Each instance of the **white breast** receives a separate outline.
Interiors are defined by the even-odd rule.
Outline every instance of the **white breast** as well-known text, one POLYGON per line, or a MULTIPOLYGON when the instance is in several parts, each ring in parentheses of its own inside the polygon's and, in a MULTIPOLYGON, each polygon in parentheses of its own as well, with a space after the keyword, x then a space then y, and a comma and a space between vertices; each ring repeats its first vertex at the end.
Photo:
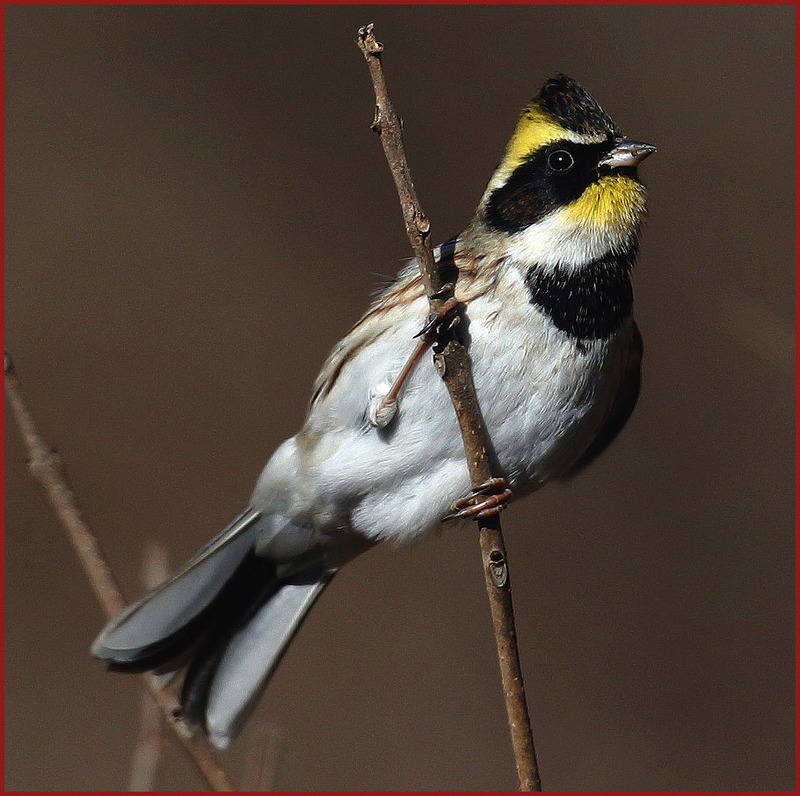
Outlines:
POLYGON ((474 307, 475 320, 469 325, 475 341, 472 357, 477 395, 504 475, 518 495, 524 494, 564 472, 583 452, 601 425, 617 392, 631 342, 632 326, 629 322, 606 340, 577 341, 555 327, 541 311, 531 304, 520 271, 509 270, 502 293, 517 300, 503 300, 502 309, 474 307))
MULTIPOLYGON (((376 392, 387 391, 414 346, 413 338, 427 314, 427 301, 421 300, 404 317, 347 363, 329 394, 315 406, 304 429, 280 448, 279 462, 267 464, 253 499, 266 509, 277 494, 275 508, 298 525, 311 526, 324 533, 347 527, 374 539, 412 540, 436 527, 452 502, 468 491, 470 485, 460 432, 449 396, 428 355, 419 363, 400 395, 398 414, 387 429, 376 429, 365 420, 368 407, 376 392)), ((530 301, 521 273, 509 268, 490 298, 478 297, 467 307, 468 331, 477 397, 503 474, 518 497, 563 472, 582 453, 601 424, 617 390, 630 339, 630 323, 606 340, 579 344, 554 327, 530 301)))

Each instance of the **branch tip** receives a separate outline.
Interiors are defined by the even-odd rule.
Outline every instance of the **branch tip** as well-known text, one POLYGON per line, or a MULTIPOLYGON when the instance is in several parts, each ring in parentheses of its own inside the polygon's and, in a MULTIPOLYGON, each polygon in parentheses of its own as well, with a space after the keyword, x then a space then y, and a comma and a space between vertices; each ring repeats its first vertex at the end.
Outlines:
POLYGON ((358 30, 358 43, 360 48, 366 57, 373 56, 378 56, 383 52, 384 48, 382 44, 375 39, 374 32, 374 23, 369 23, 358 30))

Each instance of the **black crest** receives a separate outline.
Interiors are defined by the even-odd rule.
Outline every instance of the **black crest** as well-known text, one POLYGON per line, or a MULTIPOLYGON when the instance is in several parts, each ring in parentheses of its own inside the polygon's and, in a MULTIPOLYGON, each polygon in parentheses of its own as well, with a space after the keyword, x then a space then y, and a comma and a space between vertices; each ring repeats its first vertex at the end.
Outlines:
POLYGON ((593 134, 618 135, 619 132, 615 124, 590 94, 578 83, 564 74, 558 74, 545 82, 535 100, 544 109, 566 128, 580 134, 593 134))

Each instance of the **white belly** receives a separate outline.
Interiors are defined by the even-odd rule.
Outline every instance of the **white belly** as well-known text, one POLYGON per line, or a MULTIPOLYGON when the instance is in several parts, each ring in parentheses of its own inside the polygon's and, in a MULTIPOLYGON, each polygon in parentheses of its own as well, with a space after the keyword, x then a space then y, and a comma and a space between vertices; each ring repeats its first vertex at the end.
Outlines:
MULTIPOLYGON (((327 534, 346 527, 373 539, 409 541, 437 527, 452 502, 469 490, 470 483, 459 429, 447 390, 427 354, 418 365, 400 395, 397 416, 386 429, 376 429, 365 420, 369 403, 376 393, 386 392, 414 346, 413 338, 426 315, 426 302, 420 300, 417 314, 362 350, 346 365, 329 395, 314 408, 302 432, 284 444, 265 468, 254 495, 254 505, 279 511, 295 524, 327 534)), ((469 304, 467 330, 477 396, 498 461, 499 471, 518 498, 560 474, 583 452, 602 423, 617 389, 631 338, 630 322, 605 341, 590 341, 583 346, 548 324, 545 317, 529 301, 520 277, 509 274, 503 302, 478 298, 469 304)))

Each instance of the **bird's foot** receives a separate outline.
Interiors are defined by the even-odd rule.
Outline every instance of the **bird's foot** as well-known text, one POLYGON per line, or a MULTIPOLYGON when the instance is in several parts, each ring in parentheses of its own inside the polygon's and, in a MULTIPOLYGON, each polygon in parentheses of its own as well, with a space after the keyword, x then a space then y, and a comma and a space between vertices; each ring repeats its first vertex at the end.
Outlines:
POLYGON ((446 283, 438 293, 434 294, 433 298, 442 298, 447 297, 437 311, 431 314, 422 329, 414 336, 428 340, 428 345, 432 345, 436 338, 445 331, 453 327, 458 321, 458 315, 457 310, 460 304, 453 294, 454 286, 450 283, 446 283))
POLYGON ((506 506, 512 495, 512 491, 508 488, 504 478, 498 477, 489 479, 478 487, 471 490, 468 494, 454 502, 451 506, 451 512, 442 519, 446 521, 456 519, 470 518, 477 519, 499 514, 506 506))

